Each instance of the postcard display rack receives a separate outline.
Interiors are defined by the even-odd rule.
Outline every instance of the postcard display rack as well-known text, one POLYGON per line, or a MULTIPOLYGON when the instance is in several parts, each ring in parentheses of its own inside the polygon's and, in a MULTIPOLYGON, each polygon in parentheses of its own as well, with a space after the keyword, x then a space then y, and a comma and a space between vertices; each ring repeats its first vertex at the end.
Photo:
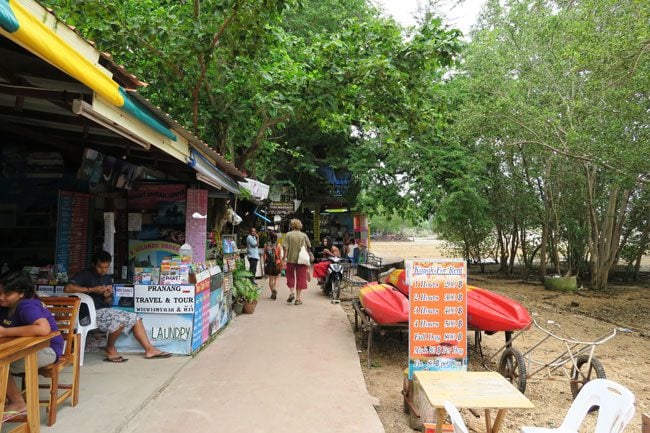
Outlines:
MULTIPOLYGON (((197 350, 228 323, 231 317, 230 303, 224 293, 222 269, 215 262, 209 261, 204 264, 184 264, 180 257, 173 257, 168 261, 163 261, 159 269, 144 268, 141 272, 136 271, 134 278, 135 285, 114 285, 114 308, 136 312, 141 318, 147 334, 153 345, 162 350, 176 354, 190 354, 197 350)), ((116 343, 117 350, 124 352, 143 352, 142 348, 131 334, 127 336, 120 336, 116 343)))
POLYGON ((223 287, 229 306, 229 311, 232 311, 233 295, 232 297, 233 281, 233 272, 236 267, 237 260, 239 256, 239 252, 236 245, 236 235, 222 235, 223 262, 224 271, 223 278, 223 287))

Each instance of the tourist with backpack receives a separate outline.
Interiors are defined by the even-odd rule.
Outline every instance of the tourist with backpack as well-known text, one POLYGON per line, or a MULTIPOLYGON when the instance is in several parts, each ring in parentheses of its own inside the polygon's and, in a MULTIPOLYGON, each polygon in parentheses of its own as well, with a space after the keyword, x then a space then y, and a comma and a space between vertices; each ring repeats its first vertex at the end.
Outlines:
POLYGON ((282 270, 282 247, 277 242, 277 234, 271 230, 269 233, 269 242, 265 243, 263 256, 264 264, 264 272, 269 278, 269 286, 271 290, 271 299, 273 300, 277 299, 277 286, 278 278, 282 270))

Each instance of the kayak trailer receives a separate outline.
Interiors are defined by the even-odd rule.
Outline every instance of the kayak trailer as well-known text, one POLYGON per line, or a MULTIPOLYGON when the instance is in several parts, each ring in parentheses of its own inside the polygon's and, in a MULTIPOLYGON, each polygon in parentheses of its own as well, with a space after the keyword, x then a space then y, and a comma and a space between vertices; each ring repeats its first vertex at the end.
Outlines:
POLYGON ((355 313, 355 332, 361 329, 362 333, 362 341, 366 347, 367 355, 367 367, 371 368, 371 361, 372 341, 376 332, 383 334, 388 331, 399 331, 402 338, 403 338, 404 334, 408 335, 409 326, 408 322, 389 324, 380 324, 377 322, 366 312, 359 299, 354 299, 352 303, 355 313))
MULTIPOLYGON (((507 340, 506 344, 488 359, 492 360, 501 354, 498 366, 498 371, 524 394, 528 382, 533 382, 545 379, 562 380, 568 381, 574 399, 585 384, 592 379, 606 377, 603 365, 594 355, 596 347, 614 337, 617 332, 615 328, 609 333, 599 337, 592 341, 584 341, 560 336, 541 326, 537 321, 533 319, 533 328, 527 332, 537 332, 542 334, 542 338, 524 353, 512 347, 512 342, 518 338, 524 331, 519 332, 507 340), (551 361, 535 358, 534 354, 537 349, 550 340, 565 349, 551 361)), ((550 321, 547 323, 560 327, 557 323, 550 321)))

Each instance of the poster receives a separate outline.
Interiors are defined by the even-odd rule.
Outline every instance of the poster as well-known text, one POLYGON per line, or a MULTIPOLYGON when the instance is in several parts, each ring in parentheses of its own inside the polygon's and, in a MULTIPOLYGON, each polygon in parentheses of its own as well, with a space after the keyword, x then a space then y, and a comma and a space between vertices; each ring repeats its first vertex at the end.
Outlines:
POLYGON ((128 231, 141 231, 142 229, 142 214, 138 212, 134 212, 136 213, 128 213, 128 231))
POLYGON ((415 371, 467 371, 467 302, 466 298, 467 284, 467 273, 466 262, 461 259, 414 259, 406 261, 406 282, 409 286, 410 299, 409 328, 409 379, 415 371))
POLYGON ((60 191, 57 216, 57 232, 55 252, 55 259, 58 270, 66 272, 72 276, 84 269, 90 264, 92 244, 89 240, 89 233, 92 233, 92 221, 90 213, 93 202, 89 194, 64 191, 60 191))
MULTIPOLYGON (((104 212, 104 237, 103 250, 109 253, 113 258, 115 255, 115 235, 116 231, 115 224, 115 212, 104 212)), ((115 261, 111 260, 107 274, 114 275, 114 265, 115 261)))
POLYGON ((207 190, 195 189, 189 189, 187 192, 187 200, 185 224, 185 242, 191 245, 193 253, 193 262, 204 262, 206 258, 207 226, 207 218, 195 218, 196 213, 206 217, 208 210, 208 197, 207 190))
POLYGON ((129 262, 130 268, 141 267, 145 268, 150 267, 160 267, 162 260, 167 257, 180 255, 180 245, 172 242, 156 240, 150 241, 129 240, 129 262))
POLYGON ((130 311, 133 311, 134 303, 134 287, 131 285, 127 285, 113 284, 113 306, 130 311))
POLYGON ((210 299, 210 290, 204 290, 196 295, 196 300, 195 311, 193 319, 193 324, 192 351, 199 349, 207 340, 209 336, 209 321, 210 299))

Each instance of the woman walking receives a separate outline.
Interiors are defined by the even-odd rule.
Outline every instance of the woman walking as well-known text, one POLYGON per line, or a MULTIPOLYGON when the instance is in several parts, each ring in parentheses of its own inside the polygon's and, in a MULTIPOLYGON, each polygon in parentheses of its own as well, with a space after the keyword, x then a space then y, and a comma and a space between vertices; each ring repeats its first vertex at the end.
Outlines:
POLYGON ((269 285, 271 292, 271 299, 274 300, 277 298, 277 281, 282 269, 282 248, 277 243, 277 234, 271 231, 269 234, 269 241, 264 246, 264 253, 263 257, 265 266, 265 273, 269 278, 269 285))
POLYGON ((284 237, 283 244, 284 253, 283 260, 286 264, 286 275, 287 285, 290 291, 290 295, 287 300, 287 304, 294 302, 294 305, 302 305, 301 291, 307 289, 307 283, 308 265, 304 264, 298 264, 298 258, 301 248, 304 246, 309 253, 311 246, 309 239, 305 233, 301 232, 303 226, 300 220, 296 219, 292 219, 289 224, 290 232, 284 237))

